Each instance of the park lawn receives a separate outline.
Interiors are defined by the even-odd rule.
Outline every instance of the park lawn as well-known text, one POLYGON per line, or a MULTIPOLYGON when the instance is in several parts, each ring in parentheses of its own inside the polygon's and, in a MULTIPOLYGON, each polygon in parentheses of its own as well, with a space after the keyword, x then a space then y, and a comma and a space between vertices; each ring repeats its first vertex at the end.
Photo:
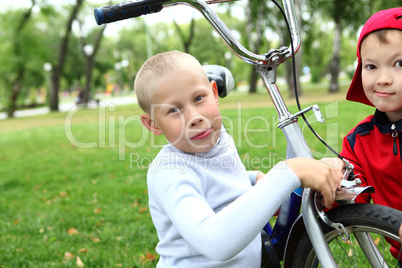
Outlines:
MULTIPOLYGON (((151 220, 147 204, 148 200, 146 182, 147 167, 165 142, 164 137, 155 137, 142 128, 139 119, 141 112, 137 105, 125 106, 103 106, 96 109, 81 109, 65 113, 57 113, 27 118, 19 118, 0 121, 0 267, 76 267, 77 259, 87 267, 154 267, 158 257, 155 251, 157 236, 151 220)), ((266 170, 285 157, 286 144, 277 125, 276 112, 269 105, 265 107, 261 100, 268 100, 266 94, 246 95, 234 94, 233 98, 222 99, 220 104, 224 124, 236 142, 241 158, 248 169, 266 170)), ((328 102, 329 96, 317 100, 327 121, 326 126, 316 123, 313 116, 307 116, 324 140, 340 151, 342 137, 358 122, 373 111, 371 107, 338 100, 328 102)), ((299 122, 316 158, 331 155, 309 132, 304 123, 299 122)), ((297 108, 293 105, 289 109, 294 113, 297 108)))

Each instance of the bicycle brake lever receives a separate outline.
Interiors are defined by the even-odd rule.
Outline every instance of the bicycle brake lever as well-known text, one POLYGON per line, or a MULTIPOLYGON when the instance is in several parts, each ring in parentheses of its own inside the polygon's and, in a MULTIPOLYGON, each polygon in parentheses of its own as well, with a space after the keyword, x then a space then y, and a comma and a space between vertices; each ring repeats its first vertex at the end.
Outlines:
POLYGON ((298 117, 308 112, 308 111, 312 110, 315 117, 318 122, 323 123, 325 122, 325 120, 322 114, 318 105, 316 104, 313 105, 308 107, 296 113, 282 121, 277 127, 281 129, 287 125, 296 121, 298 117))
POLYGON ((315 105, 312 106, 312 110, 314 115, 315 115, 317 121, 324 124, 325 120, 320 110, 319 106, 315 104, 315 105))
MULTIPOLYGON (((349 162, 349 161, 344 158, 342 159, 345 164, 345 171, 343 176, 343 180, 341 181, 353 181, 354 177, 353 168, 354 170, 354 165, 349 162)), ((357 184, 360 185, 360 184, 361 183, 357 184)))
POLYGON ((355 178, 355 176, 353 172, 354 166, 348 160, 344 159, 341 159, 345 162, 346 169, 344 173, 343 178, 341 181, 341 189, 336 190, 336 197, 335 199, 338 203, 342 201, 352 201, 359 195, 363 193, 374 193, 375 191, 374 187, 370 186, 360 186, 362 182, 360 178, 355 178))

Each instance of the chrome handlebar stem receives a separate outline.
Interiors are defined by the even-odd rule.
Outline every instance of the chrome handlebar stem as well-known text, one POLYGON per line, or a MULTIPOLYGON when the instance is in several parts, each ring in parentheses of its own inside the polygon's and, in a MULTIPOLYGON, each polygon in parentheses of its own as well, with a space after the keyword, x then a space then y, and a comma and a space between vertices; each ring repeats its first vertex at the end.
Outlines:
MULTIPOLYGON (((231 2, 227 0, 206 1, 196 0, 173 0, 162 4, 166 7, 177 5, 186 5, 195 8, 202 14, 237 57, 250 64, 268 66, 272 63, 268 60, 266 55, 259 55, 252 52, 247 49, 236 39, 228 28, 208 5, 209 4, 223 2, 231 2)), ((292 0, 283 0, 284 9, 291 29, 292 37, 294 41, 294 51, 297 52, 300 47, 301 43, 300 33, 299 30, 293 2, 292 0)), ((291 51, 290 46, 288 47, 285 60, 291 57, 291 51)), ((275 62, 271 64, 277 64, 275 62)))

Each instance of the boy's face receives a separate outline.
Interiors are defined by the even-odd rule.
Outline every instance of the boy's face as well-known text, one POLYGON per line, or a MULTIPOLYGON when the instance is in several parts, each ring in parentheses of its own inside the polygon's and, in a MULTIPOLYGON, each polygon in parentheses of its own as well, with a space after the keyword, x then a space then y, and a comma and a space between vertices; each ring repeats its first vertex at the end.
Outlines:
POLYGON ((381 43, 379 39, 373 34, 369 34, 363 41, 361 45, 362 73, 362 83, 365 94, 372 104, 379 110, 386 113, 389 120, 393 122, 402 118, 402 32, 397 30, 391 30, 386 34, 387 44, 381 43))
POLYGON ((178 73, 170 81, 161 83, 152 100, 151 113, 148 117, 148 121, 151 126, 147 128, 152 132, 157 135, 163 134, 172 145, 181 150, 186 152, 193 153, 205 152, 213 148, 219 137, 222 121, 218 106, 218 95, 215 82, 208 84, 204 77, 193 72, 189 71, 178 73))

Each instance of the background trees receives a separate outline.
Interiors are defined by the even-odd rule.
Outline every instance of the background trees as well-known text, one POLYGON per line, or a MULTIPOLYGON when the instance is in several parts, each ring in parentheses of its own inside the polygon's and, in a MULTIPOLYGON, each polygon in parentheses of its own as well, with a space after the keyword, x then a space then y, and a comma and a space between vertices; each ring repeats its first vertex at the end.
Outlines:
MULTIPOLYGON (((42 0, 30 0, 29 5, 8 9, 0 14, 2 25, 0 32, 0 109, 12 117, 16 109, 24 106, 47 105, 54 111, 58 110, 60 99, 68 96, 70 102, 82 90, 84 94, 82 100, 85 104, 98 93, 107 94, 119 94, 132 92, 132 83, 136 73, 142 64, 150 55, 172 49, 190 52, 203 63, 224 65, 230 68, 237 82, 243 82, 248 85, 251 93, 257 91, 258 77, 253 75, 253 68, 243 63, 233 55, 204 19, 196 16, 185 23, 179 23, 174 19, 165 22, 155 23, 156 14, 132 20, 120 29, 110 30, 95 25, 92 12, 94 7, 109 3, 94 4, 89 0, 81 0, 67 1, 62 5, 42 0)), ((330 93, 339 90, 338 80, 341 72, 349 76, 354 72, 355 50, 358 29, 373 12, 387 8, 401 6, 401 0, 358 0, 354 1, 340 0, 296 0, 302 32, 302 44, 303 52, 298 55, 297 77, 307 73, 311 78, 311 82, 319 82, 329 76, 330 80, 328 87, 330 93)), ((277 48, 289 44, 282 18, 277 9, 270 1, 254 1, 221 4, 216 9, 224 22, 237 35, 244 46, 257 53, 265 53, 270 48, 277 48)), ((293 89, 290 66, 284 69, 279 69, 279 73, 293 89)))
POLYGON ((365 19, 369 17, 370 11, 365 4, 365 0, 348 1, 346 0, 335 0, 327 1, 313 0, 309 2, 312 10, 319 10, 322 16, 330 18, 330 19, 333 24, 332 49, 331 54, 332 54, 330 62, 328 66, 328 71, 331 77, 329 92, 335 92, 339 91, 338 79, 341 68, 340 68, 342 44, 343 37, 346 31, 356 32, 358 27, 360 26, 365 19))

